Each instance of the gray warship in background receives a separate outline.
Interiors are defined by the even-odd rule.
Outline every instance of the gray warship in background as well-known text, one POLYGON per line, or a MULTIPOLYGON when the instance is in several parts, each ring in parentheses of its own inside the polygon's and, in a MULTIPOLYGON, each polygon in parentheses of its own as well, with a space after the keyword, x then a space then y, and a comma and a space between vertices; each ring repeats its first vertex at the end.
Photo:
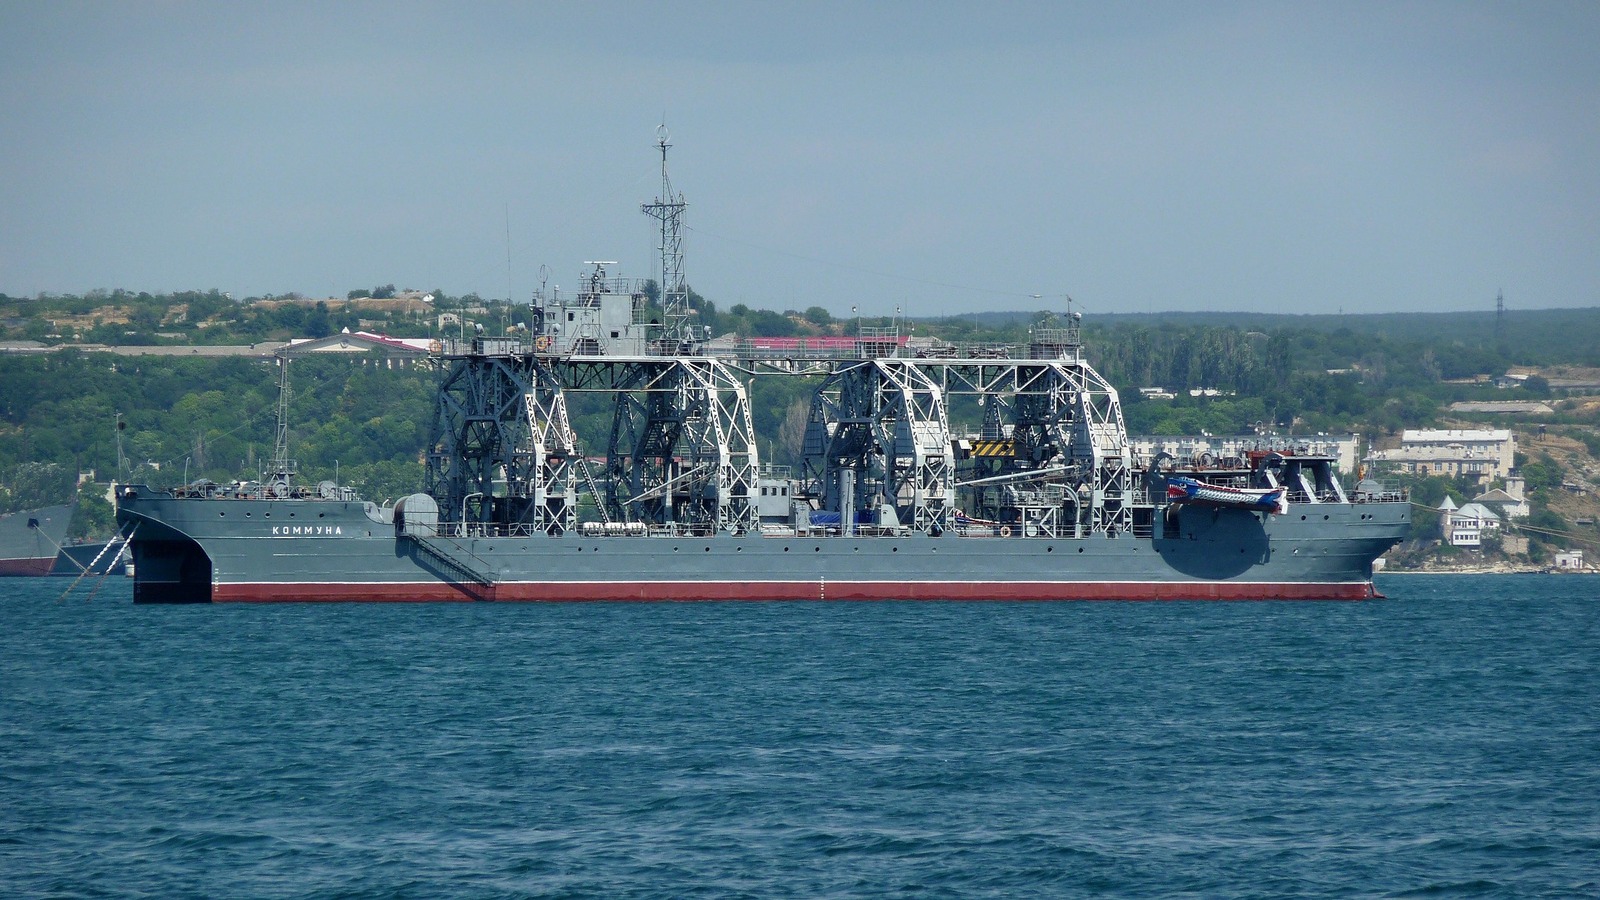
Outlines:
POLYGON ((76 504, 70 503, 0 514, 0 576, 37 576, 50 574, 62 551, 76 504))
POLYGON ((122 561, 116 551, 123 543, 119 540, 111 552, 107 551, 108 541, 81 542, 67 536, 78 508, 75 502, 0 514, 0 577, 57 575, 104 574, 120 569, 122 561))
POLYGON ((1410 514, 1405 494, 1365 480, 1349 491, 1336 476, 1334 454, 1306 444, 1266 443, 1223 460, 1135 459, 1116 392, 1086 360, 1076 313, 1036 327, 1024 346, 911 342, 895 328, 860 328, 854 337, 712 341, 694 325, 681 266, 682 197, 671 190, 662 138, 662 195, 642 208, 661 223, 660 299, 594 262, 577 292, 538 291, 526 329, 507 335, 463 334, 432 349, 440 376, 423 490, 384 507, 331 482, 299 487, 287 440, 288 353, 283 356, 278 441, 272 470, 262 480, 158 490, 136 484, 118 487, 117 521, 135 564, 135 602, 312 601, 1359 599, 1373 597, 1372 562, 1407 533, 1410 514), (750 378, 816 377, 798 470, 763 465, 751 422, 750 378), (587 456, 568 418, 566 396, 577 391, 610 393, 615 403, 604 455, 587 456), (982 408, 980 433, 963 437, 950 427, 950 404, 982 408), (1168 491, 1183 478, 1217 490, 1168 491))

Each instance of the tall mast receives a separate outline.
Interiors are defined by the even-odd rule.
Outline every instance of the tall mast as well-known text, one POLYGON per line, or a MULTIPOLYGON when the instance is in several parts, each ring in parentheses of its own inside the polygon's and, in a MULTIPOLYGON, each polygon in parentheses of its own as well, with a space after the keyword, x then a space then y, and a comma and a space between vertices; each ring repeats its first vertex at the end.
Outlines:
POLYGON ((682 221, 686 204, 681 194, 675 194, 671 186, 667 165, 667 150, 671 146, 667 130, 664 124, 657 129, 658 139, 657 143, 661 156, 661 191, 654 202, 641 205, 642 212, 660 222, 659 250, 661 258, 660 286, 663 311, 663 341, 668 344, 693 340, 687 289, 683 274, 682 221))
POLYGON ((289 409, 291 395, 289 377, 290 351, 287 343, 281 350, 281 364, 276 426, 276 436, 272 468, 268 475, 268 485, 275 495, 286 496, 290 488, 290 479, 295 474, 296 462, 289 458, 289 409))

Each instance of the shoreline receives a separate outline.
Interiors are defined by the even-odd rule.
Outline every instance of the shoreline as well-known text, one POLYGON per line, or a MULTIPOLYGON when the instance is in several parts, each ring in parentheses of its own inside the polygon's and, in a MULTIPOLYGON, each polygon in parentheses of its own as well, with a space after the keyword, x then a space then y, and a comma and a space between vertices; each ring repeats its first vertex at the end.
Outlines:
POLYGON ((1539 567, 1484 566, 1479 567, 1426 568, 1412 569, 1386 569, 1375 572, 1374 576, 1403 575, 1548 575, 1559 576, 1600 574, 1591 569, 1580 572, 1562 571, 1539 567))

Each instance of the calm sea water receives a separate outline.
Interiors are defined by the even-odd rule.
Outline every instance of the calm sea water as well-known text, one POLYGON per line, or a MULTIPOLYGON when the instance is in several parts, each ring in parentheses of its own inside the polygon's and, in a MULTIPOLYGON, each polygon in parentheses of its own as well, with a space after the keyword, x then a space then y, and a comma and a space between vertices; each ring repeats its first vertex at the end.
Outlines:
POLYGON ((1593 896, 1600 893, 1600 577, 1409 577, 1379 581, 1391 600, 1362 603, 428 605, 133 607, 123 580, 90 601, 56 602, 65 580, 7 579, 0 588, 0 895, 201 897, 724 896, 1593 896))

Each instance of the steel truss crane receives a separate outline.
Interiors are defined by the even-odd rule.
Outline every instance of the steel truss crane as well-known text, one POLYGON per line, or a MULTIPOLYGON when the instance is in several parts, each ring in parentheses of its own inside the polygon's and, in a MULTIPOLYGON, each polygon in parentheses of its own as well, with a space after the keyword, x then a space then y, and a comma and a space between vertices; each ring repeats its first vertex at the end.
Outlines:
POLYGON ((945 529, 954 498, 953 477, 954 463, 948 418, 941 389, 915 361, 885 358, 863 360, 841 366, 825 379, 814 394, 804 440, 804 473, 826 508, 850 517, 860 510, 877 510, 873 520, 879 525, 907 526, 922 532, 937 533, 945 529), (893 511, 892 522, 886 522, 882 510, 893 511))
POLYGON ((1004 484, 1000 476, 1047 472, 1069 489, 1065 502, 1074 507, 1075 532, 1124 532, 1132 526, 1133 499, 1132 460, 1118 394, 1089 364, 1074 353, 1050 360, 954 361, 929 367, 942 391, 951 396, 966 394, 978 396, 985 405, 985 436, 1007 436, 1010 450, 982 482, 1004 484))
MULTIPOLYGON (((756 528, 760 468, 747 388, 735 357, 690 356, 664 357, 573 356, 533 353, 514 339, 478 338, 467 352, 447 354, 428 459, 428 489, 446 518, 469 529, 558 533, 577 527, 579 476, 595 497, 600 519, 697 533, 742 533, 756 528), (613 393, 613 412, 602 485, 585 468, 567 412, 566 391, 613 393)), ((803 483, 822 510, 850 515, 844 522, 938 535, 951 525, 959 494, 965 512, 1051 534, 1121 533, 1132 529, 1135 500, 1131 458, 1117 391, 1074 352, 1055 359, 835 358, 812 400, 803 447, 803 483), (957 396, 974 396, 984 405, 983 451, 967 462, 960 482, 946 402, 957 396)))
POLYGON ((453 357, 442 379, 437 397, 428 454, 425 486, 450 521, 458 510, 464 527, 494 528, 512 532, 559 534, 575 526, 577 504, 576 467, 581 464, 576 437, 570 424, 560 379, 531 353, 483 352, 484 341, 475 341, 473 352, 453 357))
POLYGON ((627 380, 611 379, 616 398, 607 455, 606 502, 611 515, 625 521, 657 525, 679 524, 703 533, 714 531, 742 533, 756 527, 755 494, 759 461, 747 390, 735 371, 716 358, 678 357, 620 363, 627 380))

